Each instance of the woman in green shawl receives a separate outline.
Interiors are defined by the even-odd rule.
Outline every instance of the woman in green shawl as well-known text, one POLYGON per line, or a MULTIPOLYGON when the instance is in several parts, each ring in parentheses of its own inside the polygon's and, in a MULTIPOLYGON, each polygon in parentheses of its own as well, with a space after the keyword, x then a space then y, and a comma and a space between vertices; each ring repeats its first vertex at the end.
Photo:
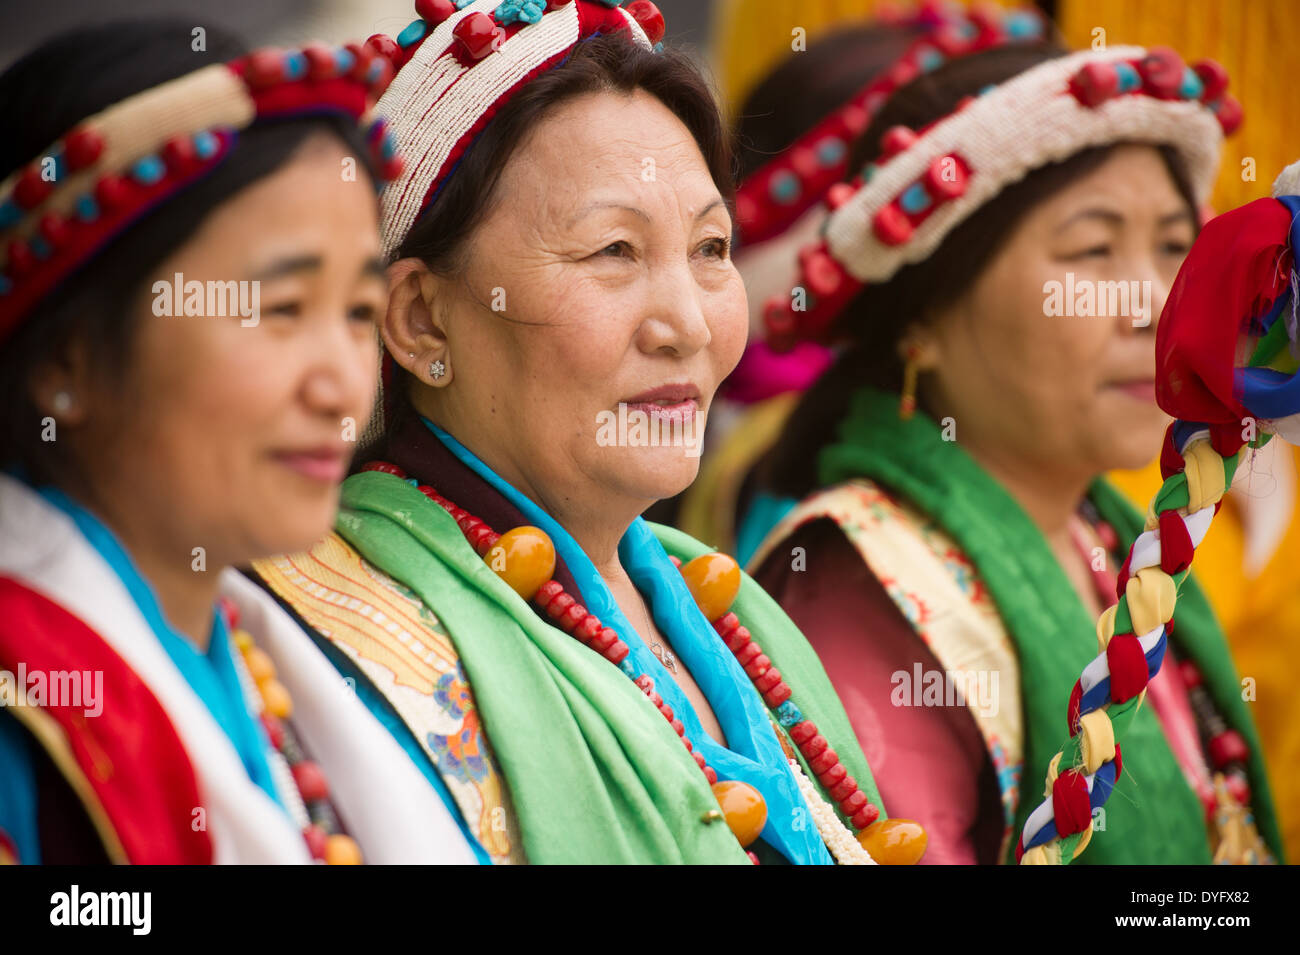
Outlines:
POLYGON ((901 832, 906 851, 883 861, 912 861, 924 847, 917 827, 886 820, 867 764, 815 653, 786 617, 730 560, 677 533, 638 517, 653 501, 679 492, 695 477, 702 431, 714 391, 740 357, 747 325, 744 289, 730 258, 729 159, 716 106, 697 70, 680 54, 652 51, 664 29, 654 5, 476 3, 417 3, 420 16, 396 40, 373 36, 370 46, 391 51, 400 68, 378 110, 408 162, 382 204, 391 293, 380 331, 387 349, 383 432, 344 486, 336 533, 307 552, 259 563, 261 580, 312 630, 341 671, 443 794, 484 862, 589 863, 871 862, 864 847, 901 832))
MULTIPOLYGON (((793 297, 769 303, 768 328, 777 342, 808 336, 844 345, 833 368, 804 396, 765 470, 766 489, 750 519, 772 528, 752 563, 756 577, 812 639, 878 774, 886 803, 926 825, 934 862, 1011 862, 1039 844, 1016 845, 1019 834, 1082 833, 1069 844, 1097 863, 1188 863, 1265 860, 1280 847, 1253 722, 1221 633, 1193 582, 1185 581, 1177 600, 1177 627, 1164 634, 1157 606, 1118 621, 1099 638, 1094 622, 1116 599, 1116 573, 1144 523, 1099 477, 1110 469, 1140 467, 1158 447, 1169 420, 1155 403, 1154 329, 1167 291, 1194 237, 1217 168, 1218 144, 1241 118, 1217 63, 1184 64, 1171 49, 1118 48, 1072 54, 1041 46, 995 51, 947 63, 893 94, 864 133, 820 245, 805 250, 793 297), (1128 700, 1123 723, 1088 719, 1093 755, 1075 767, 1052 759, 1080 729, 1078 693, 1128 700), (1159 673, 1125 698, 1116 652, 1141 645, 1132 667, 1159 673), (1077 787, 1040 803, 1043 772, 1077 787)), ((1071 861, 1035 848, 1027 861, 1071 861)))

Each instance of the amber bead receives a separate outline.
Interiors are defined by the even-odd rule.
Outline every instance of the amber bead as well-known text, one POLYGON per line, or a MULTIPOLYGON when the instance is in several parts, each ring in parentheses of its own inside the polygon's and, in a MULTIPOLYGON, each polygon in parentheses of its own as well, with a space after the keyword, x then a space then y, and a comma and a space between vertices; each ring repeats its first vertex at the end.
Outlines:
POLYGON ((729 827, 742 846, 747 847, 757 839, 766 823, 767 809, 764 798, 752 786, 736 780, 725 780, 713 784, 712 789, 729 827))
POLYGON ((274 679, 276 675, 276 668, 269 654, 257 646, 250 646, 243 654, 243 658, 251 676, 256 683, 261 683, 267 680, 274 679))
POLYGON ((484 557, 485 562, 517 593, 526 600, 531 600, 545 582, 550 579, 554 571, 556 558, 554 546, 548 535, 540 529, 532 526, 520 526, 504 533, 484 557))
POLYGON ((346 835, 336 834, 328 837, 325 850, 325 862, 329 865, 360 865, 362 861, 362 856, 359 846, 353 839, 346 835))
POLYGON ((267 712, 280 719, 287 719, 292 715, 293 709, 291 697, 286 687, 276 679, 269 679, 261 682, 258 686, 261 695, 267 712))
POLYGON ((924 828, 912 820, 895 818, 876 821, 857 834, 858 841, 877 863, 884 865, 914 865, 921 859, 926 849, 927 837, 924 828))
POLYGON ((720 618, 728 612, 738 593, 741 581, 740 567, 732 557, 719 553, 708 553, 695 558, 681 567, 681 572, 691 593, 707 620, 711 622, 720 618))

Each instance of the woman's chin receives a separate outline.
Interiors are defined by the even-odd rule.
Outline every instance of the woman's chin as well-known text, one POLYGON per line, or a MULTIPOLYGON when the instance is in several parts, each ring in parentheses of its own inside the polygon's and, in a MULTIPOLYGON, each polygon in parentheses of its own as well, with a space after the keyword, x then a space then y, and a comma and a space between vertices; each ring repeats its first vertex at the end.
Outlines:
POLYGON ((635 489, 631 496, 647 499, 658 500, 674 497, 688 488, 698 476, 700 459, 698 455, 691 455, 690 450, 677 447, 663 448, 625 449, 629 451, 627 458, 621 461, 617 477, 618 483, 629 489, 635 489))

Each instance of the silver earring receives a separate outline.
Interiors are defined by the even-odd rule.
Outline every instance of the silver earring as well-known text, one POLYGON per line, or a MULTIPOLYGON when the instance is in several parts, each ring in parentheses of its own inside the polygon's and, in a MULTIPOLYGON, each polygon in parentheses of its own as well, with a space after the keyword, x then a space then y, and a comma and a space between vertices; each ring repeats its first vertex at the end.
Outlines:
POLYGON ((445 375, 446 371, 444 363, 440 360, 436 360, 429 365, 429 372, 432 378, 439 379, 445 375))
POLYGON ((60 390, 52 397, 52 403, 54 411, 61 414, 66 413, 71 409, 73 402, 72 396, 69 392, 60 390))

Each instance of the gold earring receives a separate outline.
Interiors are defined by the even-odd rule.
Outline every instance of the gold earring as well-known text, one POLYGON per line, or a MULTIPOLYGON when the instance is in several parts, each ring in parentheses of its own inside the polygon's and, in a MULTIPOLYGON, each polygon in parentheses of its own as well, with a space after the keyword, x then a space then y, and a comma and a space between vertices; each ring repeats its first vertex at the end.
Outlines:
POLYGON ((918 365, 920 350, 918 346, 913 345, 906 348, 906 360, 904 368, 904 378, 902 391, 900 399, 899 416, 902 421, 911 420, 916 408, 916 388, 919 369, 918 365))

